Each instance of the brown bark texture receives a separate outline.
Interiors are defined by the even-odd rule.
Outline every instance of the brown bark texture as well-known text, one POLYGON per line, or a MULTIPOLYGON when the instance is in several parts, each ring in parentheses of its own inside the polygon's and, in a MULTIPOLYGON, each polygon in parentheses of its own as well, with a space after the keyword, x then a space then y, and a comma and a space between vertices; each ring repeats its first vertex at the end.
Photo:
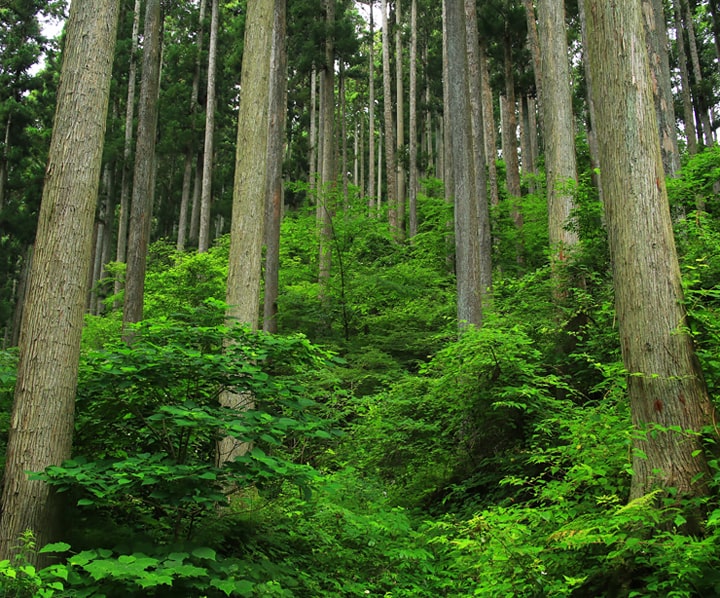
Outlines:
POLYGON ((55 496, 44 482, 29 480, 26 471, 41 471, 70 457, 74 419, 74 407, 83 317, 92 247, 93 223, 97 201, 119 6, 118 0, 75 0, 71 7, 52 137, 21 335, 17 381, 8 442, 0 525, 0 559, 10 558, 19 536, 26 530, 34 530, 38 547, 53 540, 58 526, 55 496))
POLYGON ((615 300, 623 360, 628 373, 628 389, 635 432, 632 461, 631 499, 644 495, 656 488, 677 488, 680 495, 705 495, 708 491, 708 471, 698 432, 714 420, 713 410, 686 326, 680 275, 665 184, 647 51, 644 37, 640 1, 609 3, 604 0, 586 0, 588 51, 596 89, 604 90, 595 99, 602 183, 615 290, 615 300))

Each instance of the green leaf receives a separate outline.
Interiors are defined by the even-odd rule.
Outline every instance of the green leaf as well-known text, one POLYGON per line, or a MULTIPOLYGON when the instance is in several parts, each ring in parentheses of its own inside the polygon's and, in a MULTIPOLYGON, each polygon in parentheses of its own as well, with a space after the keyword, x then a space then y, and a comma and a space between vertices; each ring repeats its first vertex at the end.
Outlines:
POLYGON ((57 552, 66 552, 71 548, 70 544, 62 542, 56 542, 58 543, 53 543, 43 546, 38 552, 42 554, 44 553, 57 552))
POLYGON ((198 558, 203 559, 212 560, 216 560, 216 552, 212 549, 208 547, 198 547, 192 551, 192 555, 198 558))

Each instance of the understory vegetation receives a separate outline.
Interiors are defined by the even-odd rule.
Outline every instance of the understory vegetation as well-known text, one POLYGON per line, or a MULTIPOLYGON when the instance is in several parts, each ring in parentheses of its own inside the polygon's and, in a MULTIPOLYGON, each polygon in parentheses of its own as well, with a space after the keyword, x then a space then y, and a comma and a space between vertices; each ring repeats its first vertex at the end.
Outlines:
MULTIPOLYGON (((87 316, 81 361, 73 459, 36 475, 65 497, 64 541, 38 547, 31 531, 18 540, 15 560, 0 562, 0 596, 249 596, 303 597, 574 596, 708 596, 720 594, 720 465, 716 446, 708 445, 716 494, 698 504, 656 492, 629 502, 632 429, 614 313, 610 268, 600 204, 588 177, 579 187, 575 220, 581 239, 580 250, 562 266, 549 267, 543 189, 523 197, 524 238, 518 239, 504 202, 493 213, 495 281, 482 328, 458 332, 455 316, 455 283, 447 227, 451 214, 438 181, 426 180, 419 202, 421 229, 411 242, 395 243, 385 219, 368 219, 360 197, 334 222, 331 279, 324 289, 317 283, 317 240, 314 209, 287 212, 282 228, 279 335, 256 333, 224 321, 228 241, 222 238, 207 254, 177 253, 169 241, 152 246, 146 284, 145 321, 136 327, 130 347, 121 341, 121 296, 108 295, 121 268, 97 290, 106 297, 104 316, 87 316), (225 435, 249 446, 245 454, 232 463, 216 463, 216 441, 225 435), (219 406, 218 397, 228 391, 247 398, 250 408, 241 415, 219 406), (31 566, 26 556, 37 549, 49 558, 43 570, 31 566), (696 534, 684 533, 689 513, 704 513, 696 534), (557 293, 558 281, 568 281, 568 292, 557 293), (523 260, 516 260, 516 244, 523 243, 523 260)), ((669 186, 692 332, 712 397, 720 392, 720 233, 717 216, 720 150, 712 147, 695 158, 669 186)), ((5 446, 15 379, 15 352, 0 352, 0 442, 5 446)))

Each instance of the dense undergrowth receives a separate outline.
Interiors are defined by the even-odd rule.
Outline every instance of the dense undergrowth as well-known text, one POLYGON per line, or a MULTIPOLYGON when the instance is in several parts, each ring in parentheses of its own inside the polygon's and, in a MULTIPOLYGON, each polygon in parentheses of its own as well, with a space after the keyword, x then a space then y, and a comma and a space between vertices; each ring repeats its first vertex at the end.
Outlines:
MULTIPOLYGON (((333 247, 334 276, 320 301, 313 213, 288 213, 283 226, 279 335, 256 334, 224 323, 222 302, 228 242, 221 239, 208 254, 177 254, 165 242, 153 246, 147 281, 146 316, 130 348, 119 341, 120 318, 109 296, 107 314, 86 319, 78 397, 74 459, 38 474, 66 497, 67 536, 51 547, 35 547, 31 531, 18 540, 17 559, 0 563, 3 596, 430 596, 707 596, 720 594, 720 507, 714 494, 701 505, 706 517, 695 537, 680 533, 692 504, 653 493, 629 503, 631 429, 600 207, 588 181, 580 185, 576 220, 583 245, 564 270, 551 272, 544 251, 547 240, 542 193, 523 197, 527 217, 523 262, 513 254, 518 240, 502 204, 494 215, 496 280, 483 328, 458 334, 454 319, 454 282, 445 225, 450 215, 437 185, 429 181, 421 199, 421 230, 412 243, 396 244, 383 221, 366 219, 362 205, 335 220, 333 247), (253 447, 235 463, 218 466, 214 443, 223 434, 253 447), (241 417, 217 406, 218 395, 229 390, 252 397, 254 406, 241 417), (37 572, 26 560, 30 550, 57 554, 56 564, 37 572), (558 276, 581 282, 562 296, 554 292, 558 276)), ((718 149, 697 156, 670 187, 692 330, 713 397, 719 389, 720 232, 717 222, 718 149)), ((6 435, 14 375, 14 353, 0 353, 0 429, 6 435)))

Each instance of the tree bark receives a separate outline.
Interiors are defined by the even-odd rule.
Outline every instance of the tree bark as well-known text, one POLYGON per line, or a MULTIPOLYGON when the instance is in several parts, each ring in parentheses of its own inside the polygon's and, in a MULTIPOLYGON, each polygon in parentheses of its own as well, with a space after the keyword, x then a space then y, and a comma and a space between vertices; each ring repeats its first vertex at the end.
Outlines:
POLYGON ((490 201, 491 206, 497 206, 499 202, 499 195, 497 169, 496 161, 497 157, 497 135, 493 105, 493 98, 489 72, 485 39, 479 39, 479 62, 482 100, 482 114, 484 129, 485 151, 488 173, 488 182, 490 201))
MULTIPOLYGON (((231 232, 226 302, 228 306, 227 317, 230 324, 241 323, 256 331, 258 327, 267 179, 269 101, 274 16, 277 3, 286 0, 248 0, 241 76, 240 105, 238 124, 231 232)), ((218 441, 217 461, 219 466, 245 453, 249 448, 247 444, 238 442, 229 436, 218 441)), ((254 397, 248 393, 228 393, 220 397, 221 405, 240 411, 253 409, 254 397)))
POLYGON ((663 5, 663 0, 644 0, 643 7, 645 34, 648 49, 654 97, 660 136, 663 165, 667 176, 674 176, 680 168, 680 159, 677 142, 675 119, 674 102, 669 62, 668 43, 665 15, 663 5))
MULTIPOLYGON (((118 0, 75 0, 71 6, 53 130, 31 274, 22 327, 16 388, 7 449, 0 526, 0 559, 9 559, 21 533, 29 529, 34 532, 37 547, 55 539, 59 527, 57 497, 44 482, 28 480, 26 471, 41 471, 70 457, 74 419, 74 408, 84 308, 92 246, 93 226, 97 199, 119 9, 118 0)), ((35 562, 38 554, 30 553, 27 558, 35 562)))
POLYGON ((396 183, 397 187, 395 228, 394 232, 396 240, 401 241, 405 238, 406 192, 406 174, 402 157, 404 152, 405 145, 404 114, 403 60, 401 4, 401 0, 395 0, 395 62, 396 84, 396 149, 396 183))
POLYGON ((603 90, 595 99, 606 217, 615 289, 615 300, 623 360, 627 371, 632 420, 636 431, 633 442, 631 499, 644 495, 656 488, 677 488, 678 495, 703 496, 708 493, 709 473, 699 434, 702 428, 716 421, 690 337, 687 333, 681 281, 667 196, 640 2, 609 3, 604 0, 586 0, 588 51, 596 89, 603 90))
POLYGON ((417 104, 417 48, 418 44, 417 35, 417 0, 412 0, 411 7, 410 26, 411 34, 409 64, 410 75, 409 86, 409 175, 408 198, 408 217, 409 237, 413 238, 417 234, 418 228, 417 203, 418 183, 418 128, 417 119, 418 115, 417 104))
POLYGON ((681 94, 683 107, 684 129, 688 153, 692 156, 698 153, 698 139, 692 100, 690 79, 684 39, 683 24, 679 0, 675 0, 673 6, 676 34, 678 57, 678 62, 681 78, 681 94))
POLYGON ((368 209, 370 217, 374 217, 376 213, 375 186, 376 188, 375 153, 375 97, 374 74, 374 37, 375 33, 374 29, 373 4, 372 0, 369 4, 370 8, 369 21, 369 31, 370 35, 368 52, 369 56, 368 95, 368 115, 369 119, 368 142, 369 153, 368 160, 368 209))
POLYGON ((695 103, 695 107, 700 116, 699 121, 701 123, 702 133, 699 137, 701 141, 704 139, 704 145, 710 147, 713 143, 713 133, 708 112, 707 99, 702 88, 703 76, 698 53, 694 22, 692 11, 688 0, 679 0, 683 8, 684 27, 688 37, 688 45, 696 93, 695 103))
POLYGON ((206 110, 202 186, 201 195, 198 252, 203 253, 209 249, 210 241, 210 221, 212 201, 212 190, 214 147, 214 140, 216 97, 217 49, 219 21, 219 0, 211 0, 211 28, 209 45, 206 110))
POLYGON ((544 108, 545 163, 546 167, 549 237, 552 259, 562 261, 578 242, 577 232, 566 229, 575 205, 574 200, 577 184, 574 120, 568 56, 564 0, 537 0, 541 56, 541 75, 545 97, 541 104, 544 108))
POLYGON ((390 37, 388 11, 388 0, 382 0, 383 24, 382 36, 383 80, 384 130, 385 167, 386 175, 386 188, 388 211, 388 220, 391 230, 396 231, 398 226, 397 217, 397 161, 395 131, 395 124, 393 120, 393 109, 392 82, 390 66, 390 37))
POLYGON ((446 81, 449 110, 447 124, 453 149, 453 191, 455 207, 455 253, 457 289, 457 318, 460 326, 473 325, 479 327, 482 323, 482 310, 477 209, 473 158, 471 109, 469 101, 468 52, 465 17, 465 0, 445 0, 445 33, 447 37, 448 75, 446 81))
POLYGON ((286 1, 275 2, 273 33, 273 40, 271 64, 267 172, 266 239, 265 274, 263 318, 263 331, 277 333, 278 329, 277 318, 277 304, 279 289, 280 245, 280 230, 282 217, 283 199, 282 170, 287 104, 286 1))
POLYGON ((143 320, 144 284, 153 206, 156 133, 158 116, 158 101, 161 45, 162 15, 160 0, 147 0, 144 31, 143 66, 138 117, 136 149, 129 231, 123 325, 143 320))

